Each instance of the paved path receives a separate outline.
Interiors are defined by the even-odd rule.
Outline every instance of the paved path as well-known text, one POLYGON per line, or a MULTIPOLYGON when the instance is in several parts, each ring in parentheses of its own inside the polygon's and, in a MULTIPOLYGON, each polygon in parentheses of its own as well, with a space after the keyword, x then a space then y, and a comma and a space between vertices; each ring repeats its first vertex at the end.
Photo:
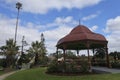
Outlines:
POLYGON ((104 67, 92 67, 92 69, 98 71, 99 72, 112 73, 120 73, 120 69, 115 69, 104 67))
POLYGON ((17 71, 12 71, 14 72, 11 72, 4 74, 0 76, 0 80, 4 80, 6 77, 16 72, 17 71))

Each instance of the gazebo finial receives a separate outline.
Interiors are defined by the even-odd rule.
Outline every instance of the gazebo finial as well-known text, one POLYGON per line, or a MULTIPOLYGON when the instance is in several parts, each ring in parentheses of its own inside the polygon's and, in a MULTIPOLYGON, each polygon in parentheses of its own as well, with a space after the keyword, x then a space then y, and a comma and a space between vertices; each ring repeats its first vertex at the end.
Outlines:
POLYGON ((81 20, 79 18, 79 25, 81 25, 81 20))

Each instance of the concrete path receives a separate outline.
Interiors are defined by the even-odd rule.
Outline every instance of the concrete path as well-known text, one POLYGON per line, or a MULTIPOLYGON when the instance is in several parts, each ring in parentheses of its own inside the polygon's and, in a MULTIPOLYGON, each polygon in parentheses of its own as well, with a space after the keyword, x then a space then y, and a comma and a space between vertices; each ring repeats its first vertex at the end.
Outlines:
POLYGON ((115 69, 104 67, 92 67, 93 70, 97 71, 103 73, 101 72, 106 73, 120 73, 120 69, 115 69))
POLYGON ((0 80, 3 80, 8 76, 15 73, 17 71, 12 71, 14 72, 11 72, 4 74, 0 76, 0 80))

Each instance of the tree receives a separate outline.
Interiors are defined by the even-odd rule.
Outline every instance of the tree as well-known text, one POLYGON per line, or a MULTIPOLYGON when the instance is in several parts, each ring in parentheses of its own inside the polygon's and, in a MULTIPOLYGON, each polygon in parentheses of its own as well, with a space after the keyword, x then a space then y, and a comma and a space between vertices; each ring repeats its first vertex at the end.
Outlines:
POLYGON ((109 55, 113 57, 115 60, 120 59, 120 52, 114 51, 115 52, 110 52, 110 54, 109 55))
POLYGON ((41 35, 41 57, 42 59, 45 58, 46 53, 47 51, 45 45, 45 39, 43 33, 41 35))
MULTIPOLYGON (((77 58, 77 57, 74 52, 70 51, 72 50, 67 50, 66 53, 67 54, 65 54, 67 59, 73 59, 77 58)), ((57 53, 51 53, 50 56, 52 56, 56 58, 57 60, 57 56, 59 58, 63 57, 63 55, 62 51, 58 51, 58 56, 57 53)))
POLYGON ((98 48, 96 49, 95 50, 95 57, 103 59, 105 56, 105 49, 103 48, 98 48))
POLYGON ((44 36, 45 35, 41 34, 41 41, 40 42, 38 41, 32 42, 31 46, 28 51, 29 53, 33 53, 35 56, 35 65, 39 64, 39 60, 43 61, 41 60, 45 61, 44 60, 47 50, 46 52, 46 48, 44 42, 45 41, 44 36))
POLYGON ((19 47, 18 45, 17 47, 13 39, 10 39, 6 41, 6 45, 1 47, 1 49, 3 52, 3 53, 6 57, 7 67, 11 67, 10 66, 15 64, 15 55, 18 53, 19 47))
POLYGON ((40 56, 41 48, 41 43, 37 41, 36 42, 32 42, 31 46, 29 50, 31 52, 35 55, 35 65, 39 64, 38 63, 38 57, 40 56))
POLYGON ((66 54, 66 58, 73 59, 77 58, 77 57, 74 52, 73 52, 69 50, 65 52, 68 54, 66 54))

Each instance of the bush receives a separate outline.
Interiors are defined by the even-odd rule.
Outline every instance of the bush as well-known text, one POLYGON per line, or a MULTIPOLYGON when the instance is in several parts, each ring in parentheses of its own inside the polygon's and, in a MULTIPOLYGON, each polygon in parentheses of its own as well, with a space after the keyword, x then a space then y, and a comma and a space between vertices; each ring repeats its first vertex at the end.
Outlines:
POLYGON ((47 70, 48 73, 64 73, 62 72, 67 73, 87 73, 89 69, 88 64, 86 61, 84 61, 80 64, 82 65, 77 65, 76 62, 72 61, 74 62, 69 62, 63 63, 65 62, 60 62, 58 63, 57 61, 53 61, 49 66, 47 70))
POLYGON ((92 62, 92 65, 95 66, 100 66, 104 67, 107 66, 106 60, 97 60, 94 62, 92 62))
POLYGON ((82 64, 80 69, 81 69, 82 74, 83 73, 87 73, 89 70, 89 66, 87 61, 82 61, 81 64, 82 64))
POLYGON ((112 62, 111 65, 113 68, 119 68, 120 70, 120 62, 116 61, 114 62, 112 62))
POLYGON ((56 60, 52 61, 47 69, 47 72, 50 73, 54 73, 59 72, 60 68, 59 70, 60 65, 59 67, 57 66, 58 64, 56 60))
POLYGON ((7 65, 5 59, 0 59, 0 66, 4 67, 4 69, 7 65))

